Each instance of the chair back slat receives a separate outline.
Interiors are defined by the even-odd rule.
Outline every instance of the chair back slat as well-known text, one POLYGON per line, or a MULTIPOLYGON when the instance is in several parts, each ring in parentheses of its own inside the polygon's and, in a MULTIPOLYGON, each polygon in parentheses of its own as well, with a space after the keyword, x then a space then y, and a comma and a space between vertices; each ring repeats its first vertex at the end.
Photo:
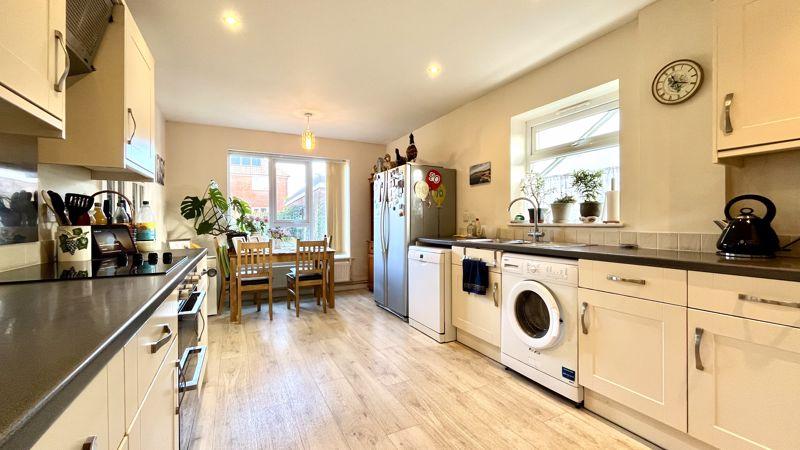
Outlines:
POLYGON ((327 262, 326 254, 328 245, 327 246, 327 236, 321 240, 315 241, 297 241, 295 270, 298 275, 303 274, 324 274, 325 266, 327 262))
POLYGON ((272 277, 272 242, 240 242, 238 246, 237 255, 237 264, 238 276, 243 279, 254 278, 272 277))

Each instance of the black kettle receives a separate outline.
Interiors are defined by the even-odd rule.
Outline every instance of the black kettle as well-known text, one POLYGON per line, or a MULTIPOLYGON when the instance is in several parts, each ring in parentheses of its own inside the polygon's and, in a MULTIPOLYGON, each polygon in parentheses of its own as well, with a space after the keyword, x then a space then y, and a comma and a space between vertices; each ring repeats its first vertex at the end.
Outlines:
POLYGON ((771 224, 776 214, 776 208, 773 202, 765 197, 753 194, 736 196, 725 205, 725 221, 714 221, 723 230, 717 242, 718 254, 728 257, 759 257, 766 258, 773 257, 780 246, 778 237, 771 224), (762 218, 754 214, 752 208, 747 207, 739 209, 739 214, 733 218, 731 214, 731 208, 738 202, 744 200, 752 200, 762 203, 766 208, 766 215, 762 218))

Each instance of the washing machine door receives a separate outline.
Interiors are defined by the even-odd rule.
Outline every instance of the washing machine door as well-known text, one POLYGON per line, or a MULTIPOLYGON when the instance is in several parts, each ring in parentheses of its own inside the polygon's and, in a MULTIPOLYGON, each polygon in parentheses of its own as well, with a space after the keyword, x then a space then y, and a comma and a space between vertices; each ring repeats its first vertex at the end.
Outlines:
POLYGON ((517 337, 533 349, 545 349, 551 347, 557 343, 560 333, 561 326, 560 313, 557 301, 549 289, 538 281, 526 280, 518 283, 512 288, 504 303, 505 313, 508 318, 507 322, 517 337))

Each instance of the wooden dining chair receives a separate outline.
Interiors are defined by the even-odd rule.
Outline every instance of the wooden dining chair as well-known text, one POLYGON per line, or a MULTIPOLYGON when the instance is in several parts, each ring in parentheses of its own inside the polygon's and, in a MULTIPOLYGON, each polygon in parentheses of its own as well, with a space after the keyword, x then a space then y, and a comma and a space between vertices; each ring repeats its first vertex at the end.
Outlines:
POLYGON ((240 242, 238 246, 236 272, 237 304, 237 318, 241 321, 242 301, 242 292, 254 292, 257 310, 261 311, 261 300, 259 291, 268 291, 268 307, 270 320, 273 320, 273 297, 272 242, 240 242))
POLYGON ((327 300, 328 296, 327 289, 327 236, 322 239, 318 241, 304 241, 298 240, 295 256, 295 266, 287 275, 287 309, 291 307, 291 298, 294 297, 296 316, 299 318, 301 289, 305 287, 313 287, 318 306, 322 297, 323 312, 327 312, 327 300))

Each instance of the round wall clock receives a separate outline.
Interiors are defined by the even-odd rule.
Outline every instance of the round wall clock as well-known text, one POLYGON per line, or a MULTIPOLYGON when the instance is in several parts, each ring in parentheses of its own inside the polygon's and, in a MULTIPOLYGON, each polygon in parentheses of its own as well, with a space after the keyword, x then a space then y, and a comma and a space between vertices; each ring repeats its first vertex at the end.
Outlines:
POLYGON ((703 80, 703 71, 701 66, 697 62, 686 59, 671 62, 665 66, 658 72, 653 80, 651 90, 653 97, 659 102, 663 104, 676 104, 687 100, 695 94, 702 84, 703 80))

